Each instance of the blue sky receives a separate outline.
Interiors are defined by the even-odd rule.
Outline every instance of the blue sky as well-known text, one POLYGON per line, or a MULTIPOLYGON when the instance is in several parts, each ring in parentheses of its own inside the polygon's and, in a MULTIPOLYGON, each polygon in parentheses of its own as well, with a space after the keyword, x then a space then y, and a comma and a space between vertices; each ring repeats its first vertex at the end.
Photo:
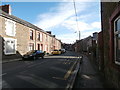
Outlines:
POLYGON ((92 33, 101 31, 100 10, 100 3, 98 2, 76 2, 76 7, 78 18, 78 22, 79 28, 78 30, 76 20, 75 13, 73 3, 74 2, 11 2, 3 3, 2 1, 2 4, 10 4, 12 8, 12 15, 16 16, 37 26, 46 31, 51 31, 53 32, 51 33, 56 35, 56 38, 60 39, 62 42, 67 43, 72 43, 76 41, 76 39, 79 39, 78 34, 79 30, 81 34, 81 39, 82 39, 90 35, 92 35, 92 33))

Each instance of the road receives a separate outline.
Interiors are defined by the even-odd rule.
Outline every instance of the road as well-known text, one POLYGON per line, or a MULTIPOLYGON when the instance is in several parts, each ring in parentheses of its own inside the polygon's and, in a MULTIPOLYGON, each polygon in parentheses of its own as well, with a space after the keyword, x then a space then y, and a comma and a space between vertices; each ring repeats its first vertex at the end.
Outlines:
POLYGON ((4 63, 2 66, 2 87, 5 88, 65 88, 69 85, 70 79, 75 68, 77 64, 79 59, 78 58, 75 53, 68 51, 64 54, 58 55, 48 56, 43 59, 40 59, 42 58, 36 60, 18 61, 8 63, 4 63))

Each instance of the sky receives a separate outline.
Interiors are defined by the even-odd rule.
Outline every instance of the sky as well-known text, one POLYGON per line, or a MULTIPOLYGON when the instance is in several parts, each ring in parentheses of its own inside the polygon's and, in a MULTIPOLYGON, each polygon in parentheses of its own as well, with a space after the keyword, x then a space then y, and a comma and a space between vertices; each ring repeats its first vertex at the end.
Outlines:
POLYGON ((39 27, 45 31, 52 31, 52 34, 57 36, 56 37, 56 38, 61 40, 64 43, 71 43, 71 44, 75 42, 75 41, 79 39, 79 30, 80 32, 80 39, 86 38, 87 37, 91 35, 92 37, 92 33, 96 32, 100 32, 101 30, 101 24, 100 7, 100 2, 76 2, 76 8, 78 23, 78 28, 77 25, 75 11, 74 7, 74 3, 72 2, 56 2, 52 1, 54 2, 4 2, 0 3, 3 5, 6 4, 10 4, 12 9, 12 15, 16 16, 35 25, 39 27))

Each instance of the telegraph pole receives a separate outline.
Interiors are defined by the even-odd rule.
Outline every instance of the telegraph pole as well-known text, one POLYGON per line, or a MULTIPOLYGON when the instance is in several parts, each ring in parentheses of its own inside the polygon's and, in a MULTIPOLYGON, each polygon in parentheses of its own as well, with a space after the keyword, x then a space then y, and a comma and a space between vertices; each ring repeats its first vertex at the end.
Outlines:
POLYGON ((76 7, 75 0, 73 0, 75 13, 76 17, 77 29, 78 27, 79 35, 79 41, 80 39, 80 32, 78 22, 77 16, 77 12, 76 7))
POLYGON ((80 30, 79 32, 79 41, 80 39, 80 30))

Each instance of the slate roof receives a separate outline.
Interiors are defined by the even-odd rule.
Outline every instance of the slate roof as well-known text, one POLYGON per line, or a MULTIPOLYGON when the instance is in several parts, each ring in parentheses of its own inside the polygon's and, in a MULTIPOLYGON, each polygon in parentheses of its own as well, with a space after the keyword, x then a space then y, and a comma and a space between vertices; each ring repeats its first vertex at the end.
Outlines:
MULTIPOLYGON (((40 28, 28 22, 17 17, 13 15, 10 15, 0 9, 0 16, 1 16, 14 21, 18 23, 22 24, 33 29, 37 30, 50 35, 50 36, 54 37, 54 35, 52 35, 46 32, 40 28)), ((59 41, 61 41, 60 39, 59 41)), ((58 40, 58 39, 57 38, 57 40, 58 40)))

